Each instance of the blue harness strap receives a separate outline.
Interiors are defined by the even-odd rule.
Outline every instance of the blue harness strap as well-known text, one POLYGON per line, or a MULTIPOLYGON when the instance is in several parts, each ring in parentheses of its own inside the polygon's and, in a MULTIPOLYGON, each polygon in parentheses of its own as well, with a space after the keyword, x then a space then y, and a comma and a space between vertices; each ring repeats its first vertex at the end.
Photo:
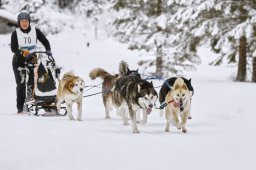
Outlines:
POLYGON ((170 90, 172 90, 172 88, 166 79, 164 82, 165 86, 166 84, 168 88, 169 87, 170 90))

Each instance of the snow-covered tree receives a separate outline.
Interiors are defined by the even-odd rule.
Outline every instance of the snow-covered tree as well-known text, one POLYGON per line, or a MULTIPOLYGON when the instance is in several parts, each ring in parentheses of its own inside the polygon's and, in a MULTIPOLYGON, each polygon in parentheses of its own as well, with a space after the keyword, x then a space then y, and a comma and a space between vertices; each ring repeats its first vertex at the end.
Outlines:
POLYGON ((128 43, 131 49, 145 50, 149 53, 143 53, 143 55, 149 55, 162 56, 162 60, 155 60, 142 61, 141 64, 147 64, 151 66, 157 65, 157 62, 167 64, 167 70, 176 69, 173 71, 184 69, 184 66, 190 66, 194 63, 198 63, 197 53, 196 48, 202 45, 208 45, 219 56, 210 64, 219 65, 224 63, 229 64, 237 67, 237 81, 244 81, 246 78, 246 70, 255 70, 253 63, 252 53, 255 51, 256 44, 255 40, 256 32, 256 0, 225 0, 195 0, 191 1, 183 0, 176 0, 148 1, 144 0, 130 1, 126 1, 118 0, 116 4, 119 14, 115 23, 118 30, 116 33, 117 37, 121 42, 128 43), (154 15, 149 15, 152 9, 157 11, 158 8, 157 3, 161 2, 159 8, 161 12, 154 15), (160 34, 160 36, 155 36, 160 34))
POLYGON ((7 1, 3 4, 3 8, 17 15, 20 11, 25 10, 29 12, 31 17, 31 21, 33 25, 35 25, 40 28, 43 32, 47 34, 49 33, 54 34, 60 32, 64 27, 65 26, 70 26, 72 22, 71 22, 73 18, 70 16, 68 11, 64 11, 60 9, 59 8, 56 4, 55 0, 47 0, 49 1, 41 0, 15 0, 11 1, 7 1))
MULTIPOLYGON (((233 64, 238 63, 237 81, 244 81, 246 76, 246 57, 252 58, 252 54, 255 48, 255 33, 256 35, 255 18, 256 14, 255 9, 255 0, 240 0, 242 1, 230 0, 225 1, 219 0, 208 0, 206 1, 198 0, 194 2, 189 6, 180 11, 179 17, 180 23, 182 23, 183 27, 187 25, 191 31, 191 35, 198 38, 202 42, 210 44, 213 51, 219 54, 219 58, 212 62, 212 64, 217 65, 224 63, 233 64)), ((247 60, 250 62, 252 60, 247 60)))
POLYGON ((253 54, 253 58, 252 61, 253 59, 252 64, 252 82, 256 82, 256 49, 253 54))
POLYGON ((199 63, 200 61, 193 47, 194 43, 198 43, 196 39, 189 41, 186 38, 190 31, 185 31, 177 25, 176 21, 172 20, 172 16, 179 10, 180 4, 174 5, 168 0, 150 0, 152 1, 140 0, 135 1, 129 0, 125 1, 121 0, 117 0, 113 7, 113 8, 117 10, 116 18, 114 23, 116 27, 115 37, 121 42, 128 44, 130 50, 140 50, 142 55, 148 57, 148 60, 144 60, 138 63, 146 69, 148 69, 153 66, 157 68, 150 73, 160 76, 167 76, 173 73, 177 73, 185 69, 194 69, 194 63, 199 63), (182 40, 184 44, 181 44, 182 40))
POLYGON ((69 6, 70 5, 75 1, 73 0, 57 0, 58 5, 60 8, 64 8, 69 6))
POLYGON ((73 4, 72 10, 75 15, 79 18, 82 23, 80 23, 86 27, 93 27, 95 31, 95 39, 99 38, 98 37, 99 28, 101 29, 105 29, 106 33, 109 34, 108 31, 109 24, 108 20, 112 17, 109 16, 112 16, 108 13, 108 9, 109 5, 111 2, 110 0, 78 0, 77 2, 73 4))

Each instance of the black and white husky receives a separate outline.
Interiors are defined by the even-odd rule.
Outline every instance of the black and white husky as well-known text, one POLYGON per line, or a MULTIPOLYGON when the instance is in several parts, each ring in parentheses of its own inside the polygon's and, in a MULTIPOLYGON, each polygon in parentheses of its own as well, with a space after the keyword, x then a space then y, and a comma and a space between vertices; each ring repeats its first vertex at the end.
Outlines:
POLYGON ((128 124, 128 112, 132 122, 132 129, 133 133, 139 133, 136 122, 136 112, 141 109, 146 110, 147 113, 150 113, 156 101, 158 96, 157 93, 154 88, 152 82, 151 83, 145 80, 142 80, 139 76, 133 75, 129 75, 127 76, 123 76, 117 80, 115 86, 112 97, 113 104, 116 108, 117 110, 117 114, 121 115, 121 116, 123 120, 124 124, 128 124))
POLYGON ((103 69, 101 68, 96 68, 92 70, 89 74, 92 80, 97 79, 95 78, 99 77, 103 80, 102 87, 102 96, 103 102, 105 109, 105 118, 110 118, 110 112, 112 109, 113 108, 112 99, 113 90, 116 82, 120 77, 127 75, 135 76, 140 78, 140 76, 138 72, 138 70, 130 70, 128 65, 125 61, 121 61, 119 65, 119 74, 111 74, 103 69))

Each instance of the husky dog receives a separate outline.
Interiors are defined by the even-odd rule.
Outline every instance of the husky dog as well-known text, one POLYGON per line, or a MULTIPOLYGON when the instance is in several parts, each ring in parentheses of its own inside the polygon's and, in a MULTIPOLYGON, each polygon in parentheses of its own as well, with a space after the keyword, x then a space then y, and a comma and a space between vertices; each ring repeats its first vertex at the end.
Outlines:
POLYGON ((112 98, 113 102, 113 104, 117 109, 117 113, 121 115, 123 120, 124 124, 127 124, 127 118, 126 113, 128 112, 132 122, 132 129, 133 133, 139 133, 136 122, 136 112, 140 109, 145 109, 149 114, 152 110, 153 106, 155 103, 157 99, 157 93, 154 88, 152 82, 150 83, 145 80, 143 80, 139 77, 135 76, 124 76, 122 77, 116 81, 116 84, 114 89, 112 98))
POLYGON ((165 101, 167 105, 165 108, 165 117, 167 121, 167 122, 165 130, 168 133, 171 120, 178 129, 182 129, 182 132, 186 134, 187 130, 185 126, 189 115, 190 115, 191 102, 190 101, 191 97, 190 92, 183 78, 178 77, 175 81, 172 90, 168 92, 166 96, 165 101))
POLYGON ((119 77, 119 74, 117 74, 113 75, 104 70, 105 69, 100 68, 96 68, 92 70, 89 75, 92 80, 96 79, 97 77, 101 77, 99 78, 103 79, 102 88, 102 96, 103 102, 105 109, 105 118, 110 118, 110 112, 112 109, 112 92, 111 90, 114 86, 116 81, 119 77))
MULTIPOLYGON (((159 102, 161 106, 165 101, 166 96, 169 91, 171 91, 175 81, 176 81, 177 77, 174 77, 170 78, 166 80, 165 81, 162 86, 159 92, 159 102)), ((189 79, 189 80, 183 77, 179 77, 183 79, 188 88, 190 92, 191 98, 194 93, 194 89, 191 83, 191 79, 189 79)), ((191 115, 189 115, 188 119, 192 119, 191 115)), ((161 117, 163 114, 162 110, 160 113, 161 117)))
POLYGON ((113 91, 112 93, 113 87, 114 87, 117 80, 118 79, 123 76, 128 75, 133 75, 140 76, 138 72, 138 70, 130 70, 127 63, 125 61, 121 61, 121 62, 119 65, 119 74, 115 74, 113 75, 101 68, 96 68, 92 70, 89 74, 90 78, 93 80, 99 77, 103 80, 102 87, 102 97, 105 109, 105 118, 110 118, 110 111, 111 111, 113 107, 112 102, 112 97, 113 91))
POLYGON ((70 120, 74 120, 74 118, 72 114, 72 106, 74 102, 77 103, 78 113, 78 115, 77 120, 81 121, 82 119, 82 102, 83 96, 84 80, 81 78, 77 76, 75 76, 73 72, 69 72, 65 74, 64 74, 63 78, 60 80, 57 93, 57 110, 60 111, 61 103, 65 100, 67 112, 70 120))

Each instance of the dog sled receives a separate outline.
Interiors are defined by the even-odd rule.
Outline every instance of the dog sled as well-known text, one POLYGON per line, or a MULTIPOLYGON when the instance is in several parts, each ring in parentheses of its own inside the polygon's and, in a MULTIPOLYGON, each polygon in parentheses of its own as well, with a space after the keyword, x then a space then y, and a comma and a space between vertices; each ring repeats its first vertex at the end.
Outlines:
POLYGON ((22 81, 24 81, 20 83, 25 83, 25 109, 30 113, 37 116, 64 116, 67 114, 66 107, 61 106, 60 112, 57 109, 57 92, 56 83, 59 79, 60 73, 60 68, 57 67, 54 58, 41 51, 37 51, 32 53, 32 58, 25 62, 25 68, 20 70, 22 77, 22 81))

